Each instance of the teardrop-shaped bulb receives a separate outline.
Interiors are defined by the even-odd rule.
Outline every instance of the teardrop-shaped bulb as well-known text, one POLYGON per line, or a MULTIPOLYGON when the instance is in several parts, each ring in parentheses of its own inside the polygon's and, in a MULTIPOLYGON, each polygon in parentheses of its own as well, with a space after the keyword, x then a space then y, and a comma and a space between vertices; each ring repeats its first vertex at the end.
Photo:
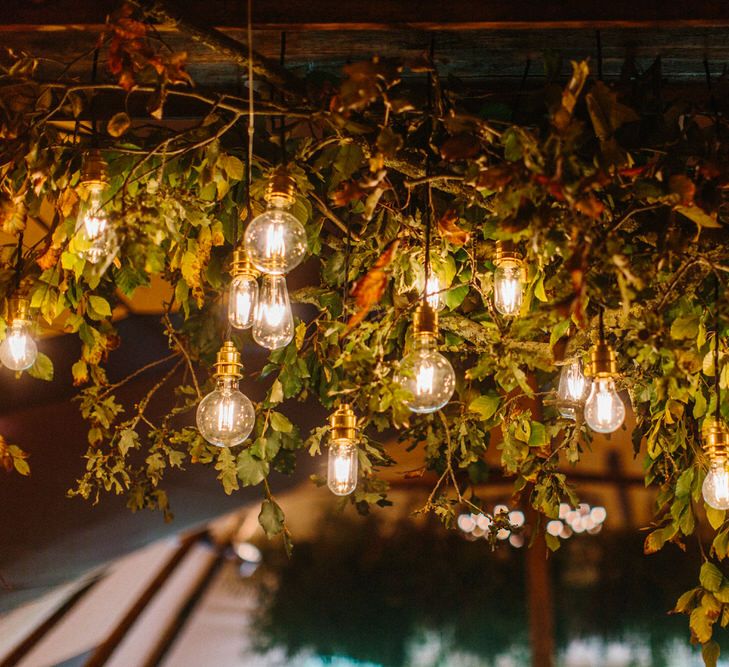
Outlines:
POLYGON ((506 262, 497 266, 494 273, 494 305, 497 311, 507 317, 515 317, 519 312, 521 308, 523 297, 523 270, 522 265, 514 262, 506 262))
POLYGON ((262 279, 257 306, 256 306, 252 333, 255 341, 263 347, 273 350, 286 346, 294 337, 294 323, 285 276, 264 274, 262 279))
POLYGON ((249 328, 253 325, 256 305, 257 305, 259 289, 257 280, 252 276, 248 274, 243 274, 233 278, 229 290, 228 318, 232 326, 238 329, 245 329, 249 328))
POLYGON ((87 261, 92 264, 108 264, 116 253, 118 246, 117 234, 106 212, 103 207, 106 187, 104 183, 93 183, 86 186, 87 194, 86 198, 80 202, 75 230, 76 236, 75 243, 79 250, 79 254, 87 261))
POLYGON ((617 430, 623 423, 625 416, 625 406, 616 389, 614 381, 611 377, 603 378, 599 377, 593 380, 589 396, 585 404, 584 413, 585 421, 592 430, 601 433, 611 433, 617 430))
POLYGON ((564 418, 575 419, 578 411, 583 406, 589 391, 589 383, 583 373, 582 362, 578 359, 574 359, 562 366, 557 394, 558 399, 557 406, 560 413, 564 418))
POLYGON ((706 476, 702 486, 702 494, 705 501, 710 507, 719 510, 725 510, 729 509, 729 471, 725 462, 721 461, 713 462, 706 476))
POLYGON ((9 369, 15 371, 20 371, 28 369, 35 363, 37 356, 37 345, 31 333, 29 323, 24 320, 18 320, 16 319, 7 330, 6 336, 0 344, 0 362, 9 369))

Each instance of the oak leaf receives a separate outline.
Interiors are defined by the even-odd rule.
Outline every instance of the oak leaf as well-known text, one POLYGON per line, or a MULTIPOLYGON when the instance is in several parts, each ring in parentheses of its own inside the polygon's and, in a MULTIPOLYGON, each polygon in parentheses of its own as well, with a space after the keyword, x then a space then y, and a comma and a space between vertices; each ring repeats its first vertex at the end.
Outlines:
POLYGON ((448 208, 438 221, 438 230, 442 238, 443 238, 451 244, 455 246, 461 246, 467 244, 470 238, 470 232, 459 227, 457 223, 459 219, 457 212, 453 208, 448 208))

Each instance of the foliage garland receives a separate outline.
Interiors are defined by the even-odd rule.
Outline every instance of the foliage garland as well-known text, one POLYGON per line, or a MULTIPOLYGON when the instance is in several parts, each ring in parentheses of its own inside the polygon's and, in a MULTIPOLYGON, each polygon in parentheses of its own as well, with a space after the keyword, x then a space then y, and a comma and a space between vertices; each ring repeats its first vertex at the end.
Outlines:
MULTIPOLYGON (((700 491, 706 467, 699 436, 700 423, 715 407, 711 378, 719 372, 721 388, 729 387, 725 314, 720 314, 720 369, 712 360, 714 280, 725 286, 729 263, 728 226, 722 214, 723 194, 729 182, 727 122, 719 113, 723 92, 716 86, 708 110, 694 100, 664 99, 647 85, 652 72, 624 96, 601 81, 590 81, 588 63, 576 62, 564 88, 547 62, 544 104, 525 124, 516 124, 493 107, 480 108, 458 81, 442 81, 428 55, 409 61, 374 60, 346 65, 341 81, 302 80, 254 54, 256 73, 281 95, 259 94, 255 109, 258 132, 276 141, 269 120, 285 117, 290 170, 299 191, 294 212, 307 227, 310 254, 321 262, 321 284, 297 291, 291 298, 318 309, 312 321, 299 321, 293 343, 273 353, 260 376, 269 382, 251 442, 237 452, 208 446, 186 417, 207 389, 199 366, 210 366, 222 339, 221 298, 228 281, 226 266, 245 225, 244 152, 238 134, 249 116, 245 99, 195 88, 185 70, 185 53, 171 53, 156 36, 155 24, 175 17, 159 2, 147 7, 127 2, 112 16, 98 45, 109 76, 98 84, 42 77, 38 58, 10 52, 0 62, 0 220, 5 233, 22 236, 27 216, 52 220, 43 242, 23 249, 22 281, 39 322, 79 335, 83 350, 72 371, 81 411, 89 426, 86 468, 71 493, 97 501, 103 491, 127 495, 129 508, 169 508, 162 484, 166 469, 192 463, 213 465, 226 492, 261 483, 266 495, 259 520, 269 535, 291 537, 266 481, 270 470, 291 472, 299 449, 318 455, 327 426, 305 436, 276 408, 286 400, 314 397, 328 408, 345 395, 360 417, 362 481, 352 500, 360 510, 387 503, 387 485, 376 472, 393 462, 374 434, 395 427, 401 440, 424 445, 424 469, 440 475, 425 507, 450 524, 460 506, 480 507, 471 491, 488 473, 484 458, 494 430, 500 430, 501 467, 514 481, 514 493, 551 518, 562 500, 576 502, 560 464, 577 464, 592 435, 581 422, 564 421, 542 398, 553 383, 559 359, 588 349, 601 307, 637 421, 633 436, 635 452, 646 452, 645 484, 658 487, 655 523, 644 544, 647 554, 692 535, 703 512, 700 491), (455 398, 435 416, 417 417, 408 412, 392 376, 405 347, 409 318, 423 282, 423 221, 410 202, 427 183, 433 188, 430 205, 438 227, 431 247, 432 267, 445 288, 444 348, 459 373, 455 398), (163 378, 128 413, 115 396, 123 381, 109 383, 103 361, 120 342, 110 318, 115 305, 158 274, 175 287, 162 319, 172 354, 134 373, 165 365, 163 378), (82 150, 89 144, 88 113, 103 105, 123 109, 106 121, 102 147, 111 166, 109 211, 123 240, 119 259, 105 274, 96 276, 80 255, 74 225, 82 150), (491 307, 492 259, 496 240, 520 242, 530 271, 521 318, 505 321, 491 307), (153 121, 162 119, 168 106, 181 100, 200 106, 200 120, 183 130, 132 122, 126 108, 143 102, 153 121), (174 391, 177 405, 159 422, 145 414, 151 399, 180 375, 185 379, 174 391), (427 72, 433 77, 434 109, 428 112, 417 79, 427 72), (352 307, 343 325, 341 287, 354 283, 352 307), (344 229, 352 228, 351 262, 344 276, 344 229), (427 156, 433 173, 423 174, 427 156)), ((729 524, 722 511, 705 511, 716 533, 696 588, 681 597, 675 611, 689 614, 693 639, 703 644, 708 664, 719 649, 711 640, 713 623, 729 624, 729 582, 717 564, 729 553, 729 524)), ((175 19, 177 27, 242 64, 248 61, 245 46, 175 19)), ((274 152, 269 141, 258 142, 254 159, 253 208, 258 213, 274 152)), ((8 297, 14 286, 17 240, 0 255, 0 295, 8 297)), ((27 457, 19 447, 0 441, 0 463, 27 475, 27 457)), ((30 375, 51 380, 53 363, 41 353, 30 375)))

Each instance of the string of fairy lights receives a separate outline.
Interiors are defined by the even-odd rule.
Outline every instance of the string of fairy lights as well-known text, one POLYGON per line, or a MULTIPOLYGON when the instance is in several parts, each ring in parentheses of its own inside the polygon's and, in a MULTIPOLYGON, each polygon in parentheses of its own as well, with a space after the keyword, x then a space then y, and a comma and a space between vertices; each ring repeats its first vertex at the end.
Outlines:
MULTIPOLYGON (((265 195, 267 210, 253 218, 250 196, 254 132, 252 56, 248 60, 249 104, 248 151, 246 170, 247 221, 242 240, 233 251, 227 311, 229 327, 215 364, 216 387, 200 401, 196 415, 197 426, 204 439, 217 447, 233 447, 247 440, 256 424, 254 405, 238 388, 243 375, 241 356, 230 336, 231 330, 251 330, 253 341, 272 351, 289 345, 294 335, 294 320, 285 276, 303 262, 308 248, 305 228, 291 210, 297 199, 296 185, 285 162, 285 122, 281 117, 281 164, 272 172, 265 195)), ((439 352, 438 311, 443 308, 441 283, 430 267, 431 215, 430 186, 427 177, 423 217, 425 223, 424 256, 425 277, 421 301, 416 308, 405 355, 396 368, 395 380, 405 392, 407 408, 419 415, 433 414, 448 404, 456 387, 456 374, 448 358, 439 352)), ((626 409, 617 389, 618 374, 615 351, 607 342, 601 309, 597 339, 585 368, 580 357, 568 359, 561 368, 557 392, 557 409, 564 419, 583 420, 595 433, 614 433, 624 422, 626 409)), ((118 235, 104 207, 108 199, 108 166, 95 141, 84 157, 79 188, 80 204, 71 249, 102 274, 119 251, 118 235)), ((717 316, 714 338, 716 413, 703 422, 704 451, 710 467, 703 486, 704 499, 712 507, 729 510, 729 432, 719 415, 719 324, 717 316)), ((335 495, 349 495, 356 489, 358 478, 358 441, 362 431, 350 404, 341 401, 330 418, 328 486, 335 495)), ((8 300, 7 332, 0 346, 0 362, 12 371, 31 369, 37 357, 29 300, 21 288, 22 234, 18 242, 15 291, 8 300)), ((521 313, 527 274, 524 258, 512 242, 498 240, 493 261, 493 307, 505 318, 516 318, 521 313)), ((346 314, 349 273, 350 233, 347 229, 343 318, 346 314)), ((248 5, 248 45, 252 50, 251 1, 248 5)), ((426 173, 431 169, 427 158, 426 173)))

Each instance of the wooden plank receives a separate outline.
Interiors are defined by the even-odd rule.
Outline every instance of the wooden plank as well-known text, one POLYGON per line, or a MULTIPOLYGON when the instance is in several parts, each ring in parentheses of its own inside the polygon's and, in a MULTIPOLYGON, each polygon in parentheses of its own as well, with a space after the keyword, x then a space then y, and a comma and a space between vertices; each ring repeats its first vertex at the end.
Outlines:
MULTIPOLYGON (((446 3, 441 0, 423 0, 415 5, 409 0, 369 0, 365 2, 343 2, 339 0, 313 0, 309 2, 287 0, 279 2, 253 2, 254 23, 257 27, 278 30, 390 30, 399 28, 433 30, 549 29, 556 28, 600 29, 614 27, 651 27, 655 28, 720 27, 729 26, 729 3, 719 0, 698 0, 692 3, 638 2, 631 0, 567 0, 557 3, 540 0, 491 0, 487 2, 446 3)), ((103 24, 106 16, 117 4, 116 0, 4 0, 0 14, 0 29, 12 30, 22 26, 31 26, 43 29, 58 28, 83 29, 103 24)), ((245 0, 207 0, 203 14, 205 23, 221 28, 239 28, 245 25, 245 0)), ((192 16, 201 16, 199 0, 179 0, 175 4, 192 16)))

